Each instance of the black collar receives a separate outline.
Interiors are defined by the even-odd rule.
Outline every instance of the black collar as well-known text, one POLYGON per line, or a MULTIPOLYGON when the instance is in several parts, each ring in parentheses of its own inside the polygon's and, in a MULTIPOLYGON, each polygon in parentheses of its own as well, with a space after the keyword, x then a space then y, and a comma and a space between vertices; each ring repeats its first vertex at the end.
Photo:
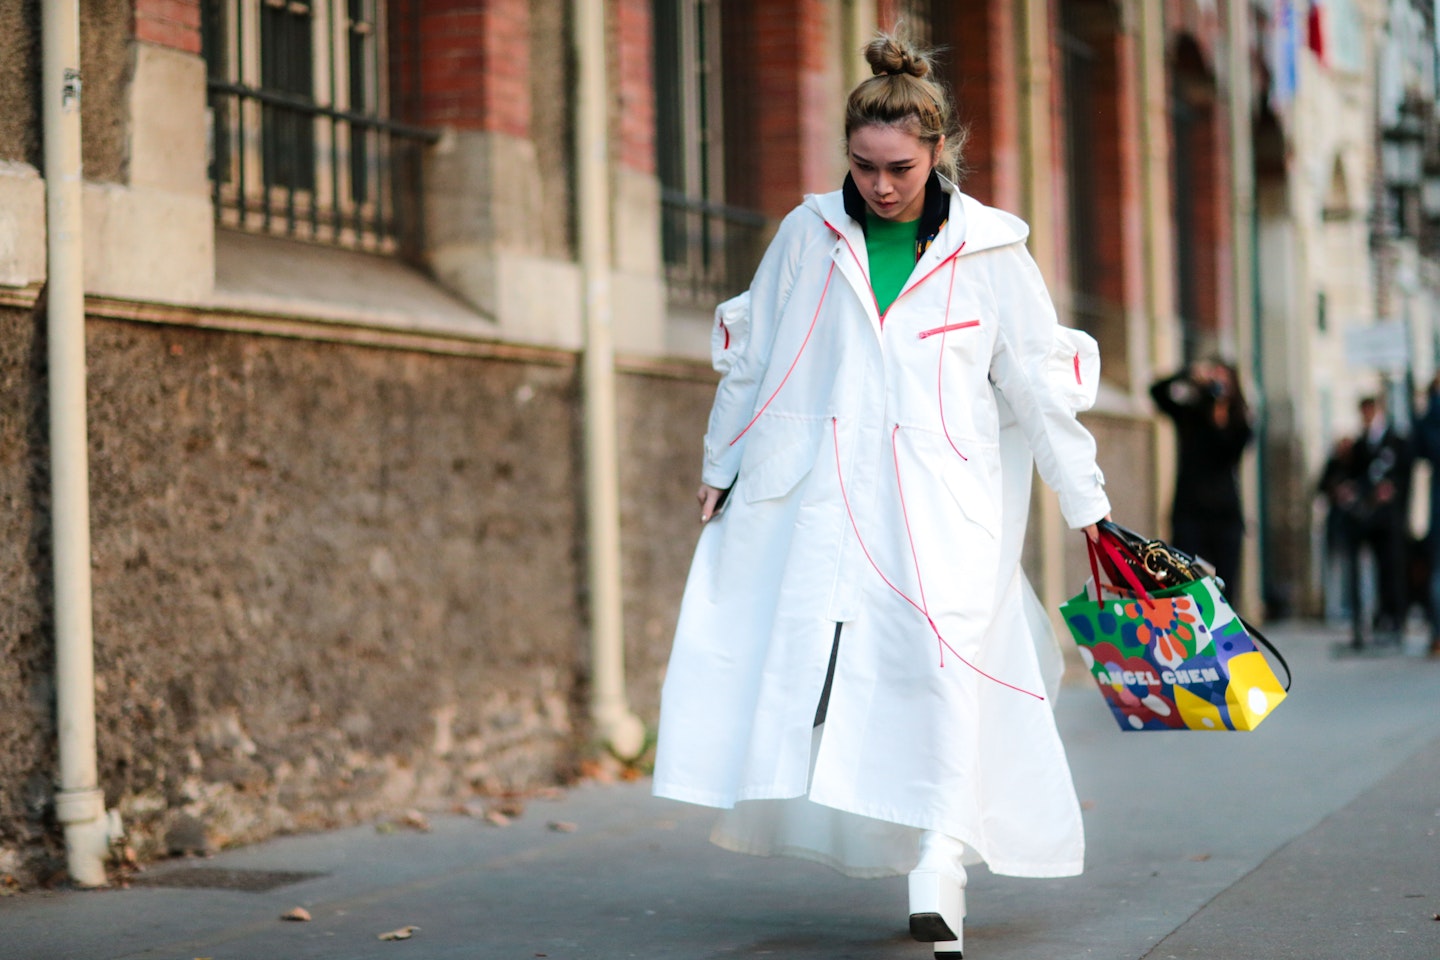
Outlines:
MULTIPOLYGON (((933 169, 927 180, 922 214, 917 223, 916 260, 934 240, 948 219, 950 200, 941 185, 938 174, 933 169)), ((861 227, 863 233, 867 233, 867 220, 870 215, 868 206, 848 171, 841 189, 845 212, 861 227)))

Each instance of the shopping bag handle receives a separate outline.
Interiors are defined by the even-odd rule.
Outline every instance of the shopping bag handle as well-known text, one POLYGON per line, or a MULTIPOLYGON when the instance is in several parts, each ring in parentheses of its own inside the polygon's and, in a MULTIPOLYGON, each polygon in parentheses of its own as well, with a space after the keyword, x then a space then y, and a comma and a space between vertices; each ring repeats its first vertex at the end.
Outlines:
MULTIPOLYGON (((1147 603, 1151 600, 1149 594, 1138 579, 1130 565, 1121 554, 1119 549, 1107 539, 1105 531, 1102 527, 1094 541, 1087 534, 1085 537, 1089 559, 1096 588, 1097 600, 1101 598, 1103 586, 1100 576, 1099 553, 1103 550, 1114 567, 1120 571, 1121 577, 1127 581, 1129 588, 1147 603)), ((1118 590, 1118 586, 1111 584, 1111 590, 1118 590)))
POLYGON ((1236 613, 1236 617, 1249 634, 1269 651, 1284 669, 1286 677, 1283 689, 1288 693, 1290 689, 1293 675, 1287 661, 1275 646, 1250 622, 1236 613))

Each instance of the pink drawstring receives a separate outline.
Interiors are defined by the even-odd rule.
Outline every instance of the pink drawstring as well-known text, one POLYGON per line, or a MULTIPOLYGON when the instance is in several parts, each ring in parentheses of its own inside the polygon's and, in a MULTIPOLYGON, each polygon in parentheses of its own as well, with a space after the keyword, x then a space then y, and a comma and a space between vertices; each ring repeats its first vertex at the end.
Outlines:
POLYGON ((722 318, 719 322, 720 328, 724 334, 723 350, 728 350, 730 346, 730 331, 722 318))
POLYGON ((873 558, 865 544, 845 488, 838 444, 838 418, 832 417, 832 431, 834 442, 838 482, 852 530, 865 557, 882 581, 894 592, 923 616, 937 640, 940 650, 940 667, 944 668, 944 651, 948 650, 965 665, 981 676, 1002 686, 1043 702, 1045 697, 998 678, 981 669, 962 655, 946 640, 929 612, 921 577, 917 551, 915 547, 901 480, 897 441, 900 428, 898 424, 892 429, 892 453, 894 458, 899 498, 922 601, 918 604, 885 575, 873 558))
POLYGON ((1077 351, 1074 356, 1074 369, 1077 385, 1083 385, 1081 375, 1081 361, 1079 352, 1077 351))
POLYGON ((877 574, 888 587, 928 619, 928 615, 925 610, 885 576, 871 556, 862 538, 845 488, 838 446, 838 419, 832 416, 832 429, 836 459, 837 477, 842 497, 853 531, 865 557, 877 574))
POLYGON ((832 260, 816 309, 808 330, 796 356, 780 382, 769 397, 740 432, 728 444, 733 446, 758 420, 785 385, 808 345, 819 317, 836 266, 832 260))
MULTIPOLYGON (((881 312, 872 285, 867 282, 876 310, 880 326, 883 331, 885 319, 898 301, 911 291, 917 288, 948 263, 952 263, 961 253, 966 245, 963 241, 955 251, 948 255, 917 281, 905 287, 885 311, 881 312)), ((857 266, 860 266, 859 258, 846 236, 828 221, 824 221, 826 225, 845 244, 857 266)))
MULTIPOLYGON (((945 354, 945 336, 951 326, 948 322, 953 294, 955 270, 959 259, 952 259, 951 273, 944 318, 946 324, 938 328, 941 338, 939 357, 937 364, 937 400, 942 431, 951 448, 963 462, 969 459, 959 450, 949 433, 946 423, 943 395, 943 371, 945 354)), ((977 320, 954 326, 961 327, 980 324, 977 320)), ((923 338, 935 331, 928 331, 919 335, 923 338)))

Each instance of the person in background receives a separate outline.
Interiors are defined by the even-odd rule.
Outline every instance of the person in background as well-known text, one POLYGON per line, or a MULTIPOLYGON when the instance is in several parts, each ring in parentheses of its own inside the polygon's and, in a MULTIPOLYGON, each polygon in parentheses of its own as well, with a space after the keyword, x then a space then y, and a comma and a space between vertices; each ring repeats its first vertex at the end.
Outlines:
POLYGON ((1238 475, 1239 462, 1253 435, 1250 417, 1234 368, 1218 359, 1196 363, 1151 385, 1151 395, 1157 407, 1174 421, 1178 446, 1178 463, 1172 510, 1172 545, 1212 563, 1228 597, 1238 599, 1241 592, 1241 548, 1245 530, 1238 475))
POLYGON ((1415 453, 1429 461, 1431 465, 1429 499, 1429 527, 1426 538, 1426 544, 1429 567, 1427 599, 1431 641, 1429 653, 1433 657, 1440 657, 1440 373, 1437 373, 1428 388, 1426 406, 1422 415, 1416 422, 1414 434, 1415 453))
POLYGON ((1375 631, 1374 639, 1384 645, 1398 644, 1407 607, 1406 564, 1407 508, 1413 454, 1407 441, 1390 425, 1383 400, 1377 395, 1360 400, 1361 431, 1355 440, 1345 496, 1350 505, 1351 530, 1347 594, 1351 608, 1353 649, 1365 647, 1372 626, 1375 631), (1378 586, 1378 610, 1373 623, 1366 623, 1360 593, 1360 551, 1368 546, 1374 554, 1378 586))
POLYGON ((1348 594, 1350 566, 1354 551, 1351 546, 1353 521, 1351 516, 1357 497, 1354 483, 1350 481, 1353 470, 1355 439, 1351 436, 1342 436, 1336 440, 1324 465, 1316 489, 1316 494, 1325 498, 1326 506, 1324 533, 1324 583, 1326 595, 1326 620, 1339 624, 1351 616, 1348 594))

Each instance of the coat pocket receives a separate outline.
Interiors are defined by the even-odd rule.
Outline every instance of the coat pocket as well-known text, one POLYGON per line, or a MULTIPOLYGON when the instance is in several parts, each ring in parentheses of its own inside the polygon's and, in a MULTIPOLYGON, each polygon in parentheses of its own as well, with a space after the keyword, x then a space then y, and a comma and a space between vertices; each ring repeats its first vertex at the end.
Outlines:
POLYGON ((917 337, 922 340, 935 336, 957 331, 978 327, 981 321, 977 319, 971 319, 921 331, 917 337))
POLYGON ((1056 327, 1053 344, 1045 362, 1046 379, 1053 390, 1062 397, 1069 408, 1076 412, 1089 410, 1095 402, 1099 380, 1100 360, 1097 342, 1086 333, 1072 328, 1056 327))
POLYGON ((793 421, 776 419, 766 423, 764 431, 750 438, 739 476, 739 492, 747 503, 781 498, 791 493, 811 473, 817 454, 820 421, 793 421))
POLYGON ((723 375, 728 373, 748 346, 751 319, 750 302, 750 293, 747 291, 720 304, 716 309, 711 335, 712 367, 723 375))

